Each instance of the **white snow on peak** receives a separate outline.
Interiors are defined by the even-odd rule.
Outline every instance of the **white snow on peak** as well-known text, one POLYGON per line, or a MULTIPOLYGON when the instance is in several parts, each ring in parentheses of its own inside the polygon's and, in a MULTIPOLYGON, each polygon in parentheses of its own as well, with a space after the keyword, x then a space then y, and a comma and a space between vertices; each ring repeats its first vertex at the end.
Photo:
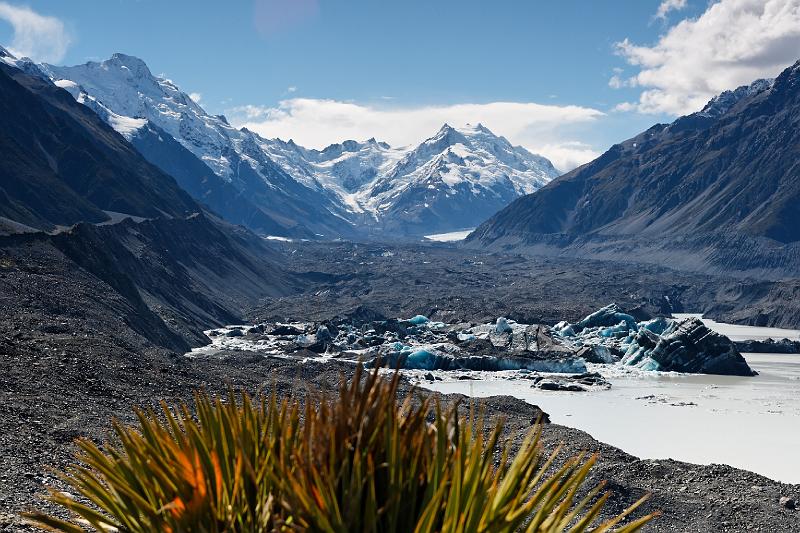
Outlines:
POLYGON ((775 83, 775 79, 771 78, 756 80, 749 85, 744 85, 732 90, 727 90, 712 98, 698 114, 699 115, 714 118, 718 117, 726 113, 742 99, 770 90, 775 83))
POLYGON ((397 198, 419 188, 442 189, 467 188, 477 195, 483 194, 514 197, 534 192, 559 174, 549 161, 543 157, 533 154, 521 147, 516 147, 503 137, 497 136, 482 124, 472 125, 468 124, 458 128, 445 124, 435 135, 408 151, 380 177, 368 186, 360 198, 369 210, 380 212, 390 209, 397 198))
POLYGON ((6 49, 0 46, 0 62, 23 71, 27 74, 47 80, 49 80, 49 76, 40 66, 33 62, 30 58, 26 57, 19 58, 6 49))
MULTIPOLYGON (((57 84, 69 81, 77 85, 95 101, 116 115, 138 121, 146 119, 165 131, 207 164, 217 174, 230 181, 237 173, 229 157, 231 151, 240 152, 241 159, 250 159, 241 146, 247 143, 252 135, 232 128, 222 117, 209 115, 185 93, 170 80, 153 75, 143 60, 123 54, 114 54, 111 58, 102 62, 95 62, 69 67, 45 66, 57 84)), ((125 134, 134 123, 120 118, 109 122, 113 127, 120 126, 120 133, 125 134)))

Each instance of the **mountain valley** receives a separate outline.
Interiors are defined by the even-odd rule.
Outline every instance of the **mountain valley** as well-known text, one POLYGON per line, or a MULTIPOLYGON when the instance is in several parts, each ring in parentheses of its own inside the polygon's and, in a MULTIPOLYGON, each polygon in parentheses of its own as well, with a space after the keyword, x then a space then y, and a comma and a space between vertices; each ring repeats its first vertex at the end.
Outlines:
MULTIPOLYGON (((132 424, 132 405, 157 408, 160 401, 189 401, 198 389, 218 396, 230 389, 308 398, 354 375, 355 363, 403 367, 400 395, 433 395, 468 412, 472 404, 472 387, 503 391, 482 401, 488 421, 507 419, 506 436, 516 451, 534 422, 542 416, 544 449, 602 454, 588 481, 607 480, 612 493, 601 517, 613 516, 648 492, 653 496, 637 513, 664 511, 647 531, 797 531, 800 485, 769 479, 747 464, 694 464, 668 459, 641 459, 563 424, 565 413, 531 403, 529 394, 584 395, 596 410, 623 420, 621 432, 639 424, 624 408, 671 409, 669 417, 647 419, 646 424, 673 424, 681 412, 700 411, 699 401, 770 385, 775 367, 796 365, 800 325, 800 61, 778 75, 717 95, 700 111, 651 128, 563 175, 546 158, 514 144, 482 123, 443 125, 426 140, 394 147, 376 137, 312 148, 231 125, 223 115, 211 115, 195 99, 137 57, 118 53, 107 59, 69 67, 36 62, 0 48, 0 358, 5 364, 0 376, 0 531, 32 531, 17 514, 40 504, 44 486, 67 487, 47 470, 73 464, 73 441, 80 436, 103 442, 112 416, 132 424), (708 322, 786 329, 787 339, 737 338, 709 327, 708 322), (666 393, 687 383, 699 398, 672 398, 666 393), (766 366, 751 352, 772 352, 777 347, 786 352, 766 366), (446 241, 442 234, 468 233, 465 239, 446 241)), ((795 373, 780 374, 782 397, 747 396, 760 408, 726 417, 795 416, 795 373)), ((794 461, 790 440, 778 451, 783 460, 794 461)))

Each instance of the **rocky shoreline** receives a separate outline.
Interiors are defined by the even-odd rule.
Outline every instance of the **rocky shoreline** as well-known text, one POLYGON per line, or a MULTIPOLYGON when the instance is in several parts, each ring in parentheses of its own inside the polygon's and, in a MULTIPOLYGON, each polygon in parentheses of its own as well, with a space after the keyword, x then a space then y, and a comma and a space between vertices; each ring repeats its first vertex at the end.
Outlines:
MULTIPOLYGON (((110 416, 132 423, 131 405, 152 405, 161 398, 171 402, 189 399, 193 390, 201 388, 220 395, 228 385, 257 394, 275 389, 281 394, 305 395, 310 390, 332 390, 339 378, 352 373, 353 365, 334 361, 320 363, 271 358, 250 352, 232 352, 219 359, 190 359, 157 353, 138 358, 136 372, 121 369, 132 354, 118 351, 102 369, 82 358, 58 371, 42 368, 20 351, 8 374, 3 378, 0 443, 3 450, 3 472, 0 476, 0 531, 27 531, 12 515, 38 504, 37 495, 55 481, 46 468, 62 468, 71 463, 72 439, 82 435, 101 441, 108 433, 110 416), (37 381, 48 379, 49 388, 37 387, 37 381), (92 387, 75 387, 80 381, 92 383, 92 387), (121 370, 127 378, 118 379, 121 370)), ((549 449, 562 444, 564 457, 584 450, 600 453, 601 460, 592 475, 593 483, 605 479, 613 493, 607 512, 616 512, 648 491, 654 495, 642 512, 659 509, 664 513, 647 531, 793 531, 800 527, 800 513, 790 508, 800 495, 800 486, 779 483, 753 473, 721 465, 700 466, 669 460, 658 461, 640 460, 616 448, 596 441, 583 431, 547 423, 543 443, 549 449)), ((493 397, 479 401, 490 419, 505 418, 507 437, 517 444, 541 413, 536 407, 510 397, 493 397)), ((458 400, 467 408, 464 397, 442 396, 443 403, 458 400)), ((402 393, 408 393, 411 386, 406 382, 402 393)))

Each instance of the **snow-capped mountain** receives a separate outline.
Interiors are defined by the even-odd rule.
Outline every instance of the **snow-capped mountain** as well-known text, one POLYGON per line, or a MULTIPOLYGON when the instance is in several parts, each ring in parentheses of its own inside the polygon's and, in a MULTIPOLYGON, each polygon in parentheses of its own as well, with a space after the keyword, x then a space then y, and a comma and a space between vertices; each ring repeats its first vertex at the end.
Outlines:
POLYGON ((457 129, 445 124, 436 134, 405 154, 383 174, 379 176, 358 193, 358 202, 381 223, 381 227, 392 232, 417 233, 431 230, 448 231, 467 228, 485 219, 518 197, 535 191, 557 176, 558 172, 547 159, 533 154, 521 147, 512 146, 506 139, 495 135, 483 125, 469 125, 457 129))
POLYGON ((361 142, 349 140, 320 150, 305 148, 291 140, 265 139, 252 131, 232 127, 223 116, 210 115, 171 81, 153 75, 141 59, 117 53, 108 60, 70 67, 42 65, 41 69, 59 86, 89 107, 136 146, 150 160, 172 174, 178 170, 163 146, 153 140, 169 137, 208 167, 212 173, 252 204, 245 214, 235 212, 229 195, 206 189, 213 180, 193 181, 185 176, 192 194, 235 222, 249 224, 253 209, 259 210, 278 223, 296 229, 301 225, 328 238, 389 232, 394 235, 419 235, 474 227, 519 196, 535 191, 559 174, 549 161, 509 142, 480 124, 456 129, 448 125, 418 146, 395 148, 373 139, 361 142), (224 206, 218 205, 222 196, 226 198, 224 206))
POLYGON ((448 231, 468 227, 490 216, 519 196, 535 191, 559 174, 547 159, 533 154, 521 147, 516 147, 481 124, 456 129, 446 124, 434 136, 414 147, 394 148, 373 138, 363 142, 347 141, 318 150, 303 148, 292 141, 286 142, 276 139, 264 141, 262 148, 295 179, 312 187, 322 187, 334 193, 348 210, 373 232, 389 232, 393 234, 414 235, 431 231, 448 231))
MULTIPOLYGON (((68 67, 42 66, 57 85, 67 90, 78 100, 94 110, 115 129, 135 144, 138 137, 147 134, 146 125, 151 124, 163 135, 168 135, 202 162, 218 177, 234 187, 246 204, 246 212, 238 214, 236 222, 246 223, 251 217, 253 204, 264 215, 285 228, 283 233, 293 236, 312 236, 316 233, 328 237, 348 236, 355 233, 353 226, 342 214, 338 202, 331 199, 327 191, 318 187, 309 187, 291 177, 262 150, 263 139, 245 129, 233 128, 223 116, 210 115, 168 79, 154 76, 142 60, 123 54, 115 54, 109 60, 68 67)), ((214 190, 202 194, 201 200, 213 194, 218 186, 214 185, 214 190)), ((222 211, 221 207, 211 204, 212 208, 222 211)))

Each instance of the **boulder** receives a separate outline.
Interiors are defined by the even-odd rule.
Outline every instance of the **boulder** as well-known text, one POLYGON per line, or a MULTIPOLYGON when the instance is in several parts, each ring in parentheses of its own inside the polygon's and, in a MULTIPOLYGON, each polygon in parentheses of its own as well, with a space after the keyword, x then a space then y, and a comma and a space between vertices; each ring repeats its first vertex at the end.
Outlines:
POLYGON ((276 336, 293 336, 302 335, 303 331, 293 326, 284 324, 277 324, 272 330, 269 334, 276 336))

